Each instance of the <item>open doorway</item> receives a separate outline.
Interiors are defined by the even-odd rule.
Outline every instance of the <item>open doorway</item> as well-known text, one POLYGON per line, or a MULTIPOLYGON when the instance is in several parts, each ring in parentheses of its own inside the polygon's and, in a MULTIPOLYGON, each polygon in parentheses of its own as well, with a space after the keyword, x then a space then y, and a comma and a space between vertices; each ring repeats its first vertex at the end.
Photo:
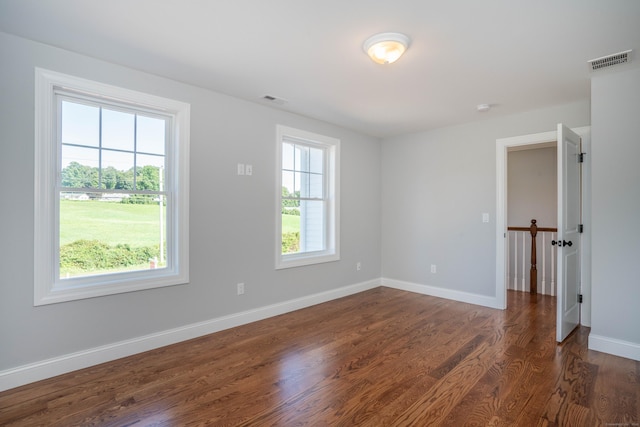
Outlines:
POLYGON ((529 292, 546 295, 556 296, 556 247, 550 244, 557 236, 557 142, 553 142, 511 147, 507 148, 507 252, 507 289, 522 292, 529 292), (535 243, 530 229, 534 220, 536 233, 535 243), (532 244, 536 245, 535 264, 532 255, 532 244), (532 275, 535 283, 531 283, 532 275))
MULTIPOLYGON (((508 200, 507 189, 507 162, 508 150, 517 147, 538 146, 542 144, 552 144, 557 141, 558 130, 540 133, 500 139, 496 140, 496 167, 497 187, 496 198, 497 202, 496 221, 496 306, 500 308, 507 308, 507 272, 508 268, 507 259, 507 204, 508 200)), ((590 127, 572 129, 582 137, 582 151, 586 153, 586 158, 582 168, 582 187, 580 192, 582 196, 582 219, 585 226, 580 245, 582 249, 580 256, 580 267, 581 275, 580 292, 583 298, 583 302, 580 308, 581 316, 581 323, 586 326, 590 326, 591 320, 591 279, 590 268, 591 262, 590 197, 591 180, 590 175, 590 127)))

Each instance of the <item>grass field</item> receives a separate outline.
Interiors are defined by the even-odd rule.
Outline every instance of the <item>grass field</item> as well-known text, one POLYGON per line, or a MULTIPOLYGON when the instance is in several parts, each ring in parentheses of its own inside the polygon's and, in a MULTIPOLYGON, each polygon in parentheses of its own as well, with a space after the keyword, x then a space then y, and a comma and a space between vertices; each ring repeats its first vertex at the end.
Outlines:
POLYGON ((282 214, 282 233, 296 232, 300 232, 300 216, 292 215, 286 215, 282 214))
MULTIPOLYGON (((61 200, 60 244, 64 245, 79 240, 97 240, 111 245, 122 244, 129 244, 133 246, 150 246, 159 244, 159 205, 125 204, 114 202, 61 200)), ((295 215, 282 215, 282 233, 296 232, 300 230, 300 217, 295 215)), ((166 211, 164 221, 166 226, 166 211)))
MULTIPOLYGON (((60 244, 62 245, 79 240, 97 240, 111 245, 122 244, 129 244, 136 247, 158 245, 160 237, 159 225, 160 217, 160 209, 159 205, 125 204, 114 202, 61 200, 60 205, 60 244)), ((166 227, 166 212, 163 212, 163 221, 166 227)))

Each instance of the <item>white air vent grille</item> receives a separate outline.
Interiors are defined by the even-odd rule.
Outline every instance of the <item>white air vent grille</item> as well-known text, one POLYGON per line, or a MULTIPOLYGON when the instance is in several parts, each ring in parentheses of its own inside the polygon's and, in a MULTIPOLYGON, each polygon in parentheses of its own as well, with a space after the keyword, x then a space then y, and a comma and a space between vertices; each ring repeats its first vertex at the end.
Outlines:
POLYGON ((603 57, 590 60, 588 62, 591 71, 595 71, 601 69, 610 67, 616 65, 626 63, 630 61, 630 53, 633 51, 631 50, 621 52, 617 53, 603 57))
POLYGON ((262 98, 262 99, 278 105, 283 105, 288 102, 287 101, 287 100, 270 95, 264 95, 262 98))

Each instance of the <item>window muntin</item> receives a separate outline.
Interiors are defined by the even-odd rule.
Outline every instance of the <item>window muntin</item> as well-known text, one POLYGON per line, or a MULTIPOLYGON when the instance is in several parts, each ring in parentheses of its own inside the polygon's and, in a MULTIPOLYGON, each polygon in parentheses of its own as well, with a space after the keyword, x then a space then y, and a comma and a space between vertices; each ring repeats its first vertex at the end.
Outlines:
POLYGON ((35 257, 34 304, 38 305, 184 283, 188 282, 188 178, 189 108, 188 104, 36 68, 36 120, 35 257))
POLYGON ((276 268, 282 268, 339 260, 338 233, 338 168, 339 140, 283 126, 278 126, 278 158, 279 162, 278 193, 277 255, 276 268))

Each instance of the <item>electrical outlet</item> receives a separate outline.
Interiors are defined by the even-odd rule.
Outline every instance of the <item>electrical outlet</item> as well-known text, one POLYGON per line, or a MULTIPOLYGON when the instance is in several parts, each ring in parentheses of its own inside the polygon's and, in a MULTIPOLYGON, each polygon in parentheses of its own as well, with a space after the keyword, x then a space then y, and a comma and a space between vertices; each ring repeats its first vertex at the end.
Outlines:
POLYGON ((435 264, 431 264, 431 270, 430 268, 431 273, 436 273, 437 269, 435 264))
POLYGON ((237 175, 245 175, 245 164, 239 163, 237 165, 237 175))
POLYGON ((238 283, 237 286, 237 294, 240 295, 244 294, 245 292, 245 284, 243 283, 238 283))
POLYGON ((484 223, 488 223, 489 221, 489 213, 483 213, 482 216, 482 222, 484 223))
POLYGON ((362 266, 361 263, 362 262, 357 262, 356 265, 356 270, 359 271, 360 271, 362 266))
POLYGON ((245 175, 250 176, 252 175, 252 165, 248 164, 246 164, 245 167, 245 175))

